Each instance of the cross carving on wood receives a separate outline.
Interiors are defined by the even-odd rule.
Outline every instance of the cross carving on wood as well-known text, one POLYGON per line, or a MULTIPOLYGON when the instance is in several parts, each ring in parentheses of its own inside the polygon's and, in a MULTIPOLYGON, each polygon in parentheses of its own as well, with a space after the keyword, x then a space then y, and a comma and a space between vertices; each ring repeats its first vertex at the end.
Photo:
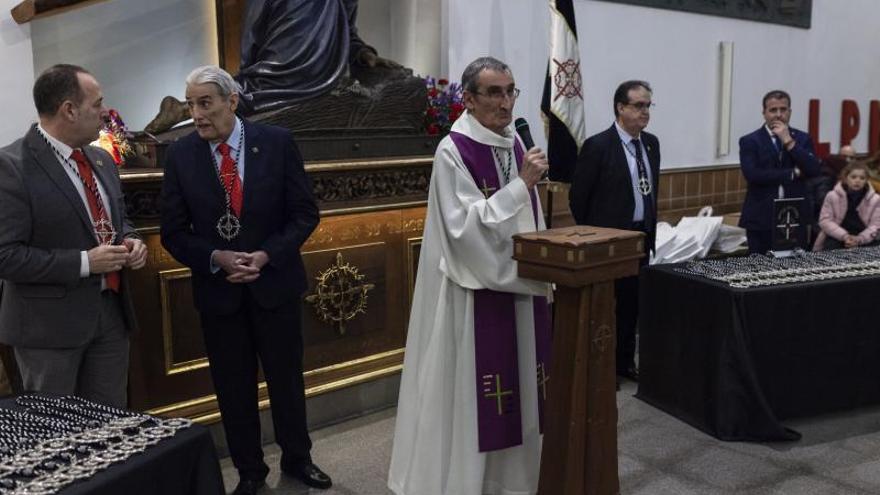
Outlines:
POLYGON ((593 340, 594 347, 597 351, 598 354, 604 354, 608 347, 608 345, 611 340, 611 330, 610 326, 604 324, 600 325, 593 340))

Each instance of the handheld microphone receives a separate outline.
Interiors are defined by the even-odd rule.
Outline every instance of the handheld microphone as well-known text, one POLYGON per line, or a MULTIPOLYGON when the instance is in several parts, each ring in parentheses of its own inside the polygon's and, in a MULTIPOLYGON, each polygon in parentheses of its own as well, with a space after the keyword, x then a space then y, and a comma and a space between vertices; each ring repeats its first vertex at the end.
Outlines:
MULTIPOLYGON (((515 128, 527 151, 528 150, 532 149, 535 145, 529 129, 529 125, 525 118, 518 118, 515 122, 515 128)), ((549 170, 546 170, 540 179, 543 180, 547 178, 549 170)))
POLYGON ((525 146, 526 150, 532 149, 535 145, 530 132, 529 125, 525 118, 518 118, 515 122, 515 128, 522 141, 525 146))

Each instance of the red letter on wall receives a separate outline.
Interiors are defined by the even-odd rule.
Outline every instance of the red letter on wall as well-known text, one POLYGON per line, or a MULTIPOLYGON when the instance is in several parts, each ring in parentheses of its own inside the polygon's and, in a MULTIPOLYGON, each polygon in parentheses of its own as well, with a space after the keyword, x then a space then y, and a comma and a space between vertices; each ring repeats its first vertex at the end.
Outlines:
POLYGON ((869 131, 868 148, 869 153, 872 155, 880 149, 880 101, 876 100, 872 100, 870 104, 869 131))
POLYGON ((814 143, 817 156, 823 159, 830 154, 830 144, 826 142, 820 142, 819 131, 820 127, 819 123, 820 113, 820 101, 817 99, 811 99, 809 103, 809 118, 808 131, 812 138, 814 143))
POLYGON ((858 134, 860 127, 860 114, 857 102, 848 99, 842 101, 841 118, 841 127, 840 146, 849 145, 858 134))

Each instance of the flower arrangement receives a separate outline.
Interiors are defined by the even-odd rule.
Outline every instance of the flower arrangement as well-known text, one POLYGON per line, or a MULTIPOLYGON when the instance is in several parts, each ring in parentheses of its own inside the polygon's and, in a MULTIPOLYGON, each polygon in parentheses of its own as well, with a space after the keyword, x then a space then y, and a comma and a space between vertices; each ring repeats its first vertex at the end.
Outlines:
POLYGON ((462 100, 462 89, 460 84, 454 82, 450 84, 447 79, 427 77, 425 81, 427 89, 427 108, 425 114, 425 129, 427 134, 443 136, 448 134, 454 121, 464 112, 464 106, 462 100))
POLYGON ((98 138, 92 145, 100 147, 109 153, 117 166, 121 166, 124 162, 126 157, 133 154, 134 150, 128 141, 128 131, 126 126, 119 114, 115 109, 109 109, 109 117, 104 126, 101 130, 98 138))

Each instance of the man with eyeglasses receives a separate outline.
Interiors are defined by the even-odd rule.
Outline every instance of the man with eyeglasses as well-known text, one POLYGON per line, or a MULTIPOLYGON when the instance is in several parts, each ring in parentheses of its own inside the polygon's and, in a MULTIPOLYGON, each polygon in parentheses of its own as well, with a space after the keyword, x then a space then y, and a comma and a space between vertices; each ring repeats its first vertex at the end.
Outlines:
POLYGON ((545 228, 535 186, 549 167, 545 154, 537 147, 526 151, 511 126, 513 108, 519 93, 508 65, 487 56, 470 63, 462 75, 466 112, 454 123, 451 133, 438 146, 433 167, 426 219, 410 319, 388 486, 397 495, 469 495, 537 492, 541 444, 541 421, 550 343, 550 321, 547 300, 550 285, 518 278, 511 236, 545 228))
MULTIPOLYGON (((646 249, 653 252, 656 231, 657 191, 660 165, 660 149, 657 137, 644 131, 649 122, 652 104, 652 89, 646 81, 631 80, 621 83, 614 94, 613 107, 616 119, 610 128, 587 139, 582 146, 575 170, 569 195, 571 211, 577 224, 641 231, 646 234, 646 249)), ((616 363, 618 376, 638 381, 638 369, 635 364, 636 337, 639 308, 638 301, 638 276, 620 279, 615 282, 617 336, 616 363)), ((642 265, 647 264, 646 257, 641 260, 642 265)))

